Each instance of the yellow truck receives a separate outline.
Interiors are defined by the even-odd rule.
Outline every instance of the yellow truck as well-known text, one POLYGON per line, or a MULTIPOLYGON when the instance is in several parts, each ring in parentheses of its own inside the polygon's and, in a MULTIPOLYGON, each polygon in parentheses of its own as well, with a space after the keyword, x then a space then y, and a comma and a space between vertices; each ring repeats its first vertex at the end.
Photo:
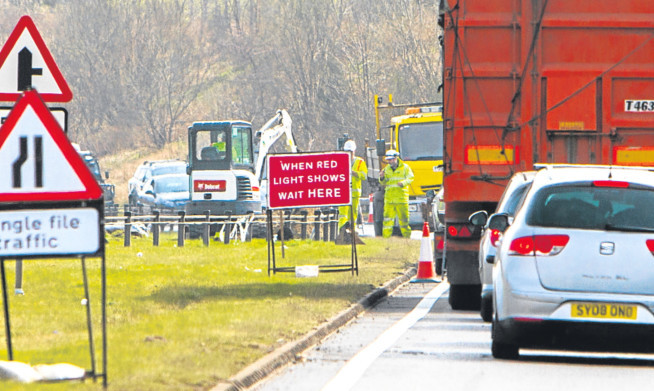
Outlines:
POLYGON ((366 156, 368 167, 369 184, 373 190, 373 217, 375 225, 375 235, 381 235, 381 227, 383 219, 383 189, 378 183, 379 173, 385 164, 383 157, 387 149, 396 149, 400 154, 400 158, 411 167, 415 178, 410 187, 409 215, 409 222, 412 229, 421 229, 424 222, 429 222, 432 229, 433 220, 430 216, 431 210, 431 201, 442 185, 443 175, 442 167, 443 163, 443 132, 442 103, 398 104, 393 104, 391 94, 387 104, 383 104, 383 99, 375 95, 376 135, 377 139, 374 147, 367 145, 366 150, 366 156), (396 114, 390 118, 390 124, 380 128, 380 118, 382 110, 388 112, 394 110, 396 114), (396 115, 398 110, 404 110, 403 114, 396 115))

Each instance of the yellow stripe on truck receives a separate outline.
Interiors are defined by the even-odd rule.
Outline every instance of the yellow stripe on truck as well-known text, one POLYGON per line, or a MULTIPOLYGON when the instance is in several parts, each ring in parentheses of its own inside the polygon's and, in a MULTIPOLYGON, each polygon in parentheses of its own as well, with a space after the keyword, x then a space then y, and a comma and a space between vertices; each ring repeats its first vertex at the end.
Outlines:
POLYGON ((654 147, 629 147, 625 146, 623 147, 615 147, 613 152, 614 156, 614 164, 625 165, 632 165, 645 166, 654 165, 654 147))
POLYGON ((466 147, 465 162, 467 164, 498 165, 504 165, 513 164, 515 159, 515 152, 513 146, 507 145, 503 148, 499 145, 477 146, 471 145, 466 147))

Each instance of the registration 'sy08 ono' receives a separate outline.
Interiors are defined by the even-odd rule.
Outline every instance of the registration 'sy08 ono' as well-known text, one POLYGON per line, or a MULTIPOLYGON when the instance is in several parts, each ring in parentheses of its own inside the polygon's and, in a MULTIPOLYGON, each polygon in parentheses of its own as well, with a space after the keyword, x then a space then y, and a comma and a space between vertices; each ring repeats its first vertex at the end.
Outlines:
POLYGON ((493 225, 504 228, 493 271, 494 291, 494 311, 492 333, 492 354, 498 358, 513 358, 518 356, 520 348, 558 348, 600 351, 654 351, 654 169, 600 166, 559 166, 553 165, 538 171, 513 222, 505 213, 492 215, 493 225))

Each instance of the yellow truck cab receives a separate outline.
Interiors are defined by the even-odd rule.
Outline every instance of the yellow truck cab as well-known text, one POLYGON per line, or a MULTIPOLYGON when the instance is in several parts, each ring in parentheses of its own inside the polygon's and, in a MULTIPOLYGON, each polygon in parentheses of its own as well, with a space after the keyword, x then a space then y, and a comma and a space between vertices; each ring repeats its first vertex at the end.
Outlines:
POLYGON ((407 114, 390 118, 392 127, 396 135, 396 146, 402 160, 411 167, 415 177, 409 191, 410 197, 424 197, 427 191, 432 190, 436 192, 441 189, 443 176, 442 169, 442 135, 443 129, 442 106, 429 106, 427 107, 413 107, 405 109, 407 114))
MULTIPOLYGON (((394 149, 398 151, 403 162, 410 166, 414 174, 414 180, 409 189, 409 222, 412 229, 421 229, 425 221, 432 223, 430 201, 442 186, 443 176, 443 126, 442 103, 404 104, 396 105, 392 103, 392 97, 389 97, 389 104, 381 105, 381 100, 375 95, 375 108, 377 123, 377 140, 375 148, 368 147, 366 153, 370 183, 374 183, 378 178, 379 171, 384 165, 383 156, 386 149, 394 149), (381 129, 379 125, 379 112, 383 109, 404 109, 404 113, 390 118, 390 124, 381 129)), ((374 219, 377 231, 381 232, 381 222, 383 218, 383 189, 376 188, 373 195, 374 203, 374 219)))

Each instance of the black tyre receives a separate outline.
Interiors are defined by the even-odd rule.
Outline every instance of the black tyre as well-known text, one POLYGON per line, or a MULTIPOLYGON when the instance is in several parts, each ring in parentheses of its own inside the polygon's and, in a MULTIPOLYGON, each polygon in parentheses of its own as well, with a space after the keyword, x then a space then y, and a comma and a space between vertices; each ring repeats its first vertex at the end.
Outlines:
POLYGON ((514 344, 504 343, 497 341, 493 339, 491 347, 492 354, 494 358, 501 359, 519 359, 519 347, 514 344))
POLYGON ((492 324, 492 337, 491 352, 493 357, 499 359, 515 359, 519 358, 519 346, 516 344, 507 340, 507 339, 497 322, 495 317, 492 324))
POLYGON ((267 237, 267 227, 265 222, 252 222, 250 225, 250 237, 253 238, 266 239, 267 237))
POLYGON ((481 285, 461 285, 458 284, 450 286, 449 297, 448 301, 453 310, 480 310, 480 303, 481 285))
POLYGON ((437 258, 435 261, 435 273, 440 276, 442 276, 443 267, 442 266, 443 262, 442 258, 437 258))
POLYGON ((188 227, 188 234, 190 239, 197 239, 202 237, 203 231, 204 226, 201 224, 189 224, 188 227))
POLYGON ((493 314, 492 295, 487 295, 483 297, 481 297, 481 304, 480 313, 481 317, 484 322, 491 322, 493 318, 493 314))
POLYGON ((375 236, 378 237, 382 236, 383 230, 383 221, 376 221, 375 220, 374 225, 375 236))
MULTIPOLYGON (((289 226, 285 226, 284 229, 283 233, 283 237, 285 241, 294 239, 294 234, 292 230, 289 226)), ((282 233, 281 229, 278 229, 276 233, 278 240, 281 240, 282 233)))

